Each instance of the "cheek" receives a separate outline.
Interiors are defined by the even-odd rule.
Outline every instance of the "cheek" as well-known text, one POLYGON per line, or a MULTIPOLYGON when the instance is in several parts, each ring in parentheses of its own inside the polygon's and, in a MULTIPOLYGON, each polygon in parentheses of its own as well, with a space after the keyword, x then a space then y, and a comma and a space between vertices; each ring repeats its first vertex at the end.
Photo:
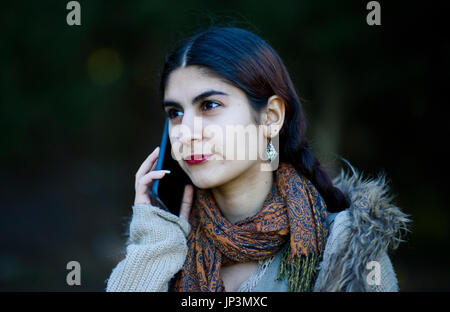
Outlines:
POLYGON ((256 160, 260 159, 265 150, 266 142, 263 130, 261 127, 254 123, 252 119, 247 118, 235 119, 227 124, 210 124, 204 129, 203 136, 204 139, 203 146, 206 153, 214 153, 222 159, 231 160, 256 160))
POLYGON ((227 132, 226 139, 223 143, 224 153, 224 158, 228 160, 245 160, 250 161, 261 160, 265 150, 266 144, 266 140, 261 128, 254 124, 250 124, 244 127, 237 127, 231 131, 227 132))

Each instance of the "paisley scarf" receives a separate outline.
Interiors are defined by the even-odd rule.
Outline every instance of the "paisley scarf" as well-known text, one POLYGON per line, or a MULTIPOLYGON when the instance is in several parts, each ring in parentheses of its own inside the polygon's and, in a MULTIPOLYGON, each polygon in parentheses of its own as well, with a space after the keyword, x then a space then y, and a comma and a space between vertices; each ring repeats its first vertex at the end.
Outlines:
POLYGON ((203 291, 208 292, 225 291, 225 287, 220 274, 221 265, 261 260, 271 257, 281 249, 285 243, 290 243, 283 253, 278 279, 282 281, 288 273, 289 291, 311 291, 317 274, 317 266, 322 256, 328 234, 326 204, 312 183, 296 170, 291 164, 281 163, 274 175, 274 180, 272 188, 265 200, 262 208, 257 214, 233 224, 225 218, 216 204, 211 191, 206 189, 197 189, 196 199, 191 211, 190 217, 191 231, 187 238, 188 253, 183 268, 175 275, 174 286, 174 291, 203 291))

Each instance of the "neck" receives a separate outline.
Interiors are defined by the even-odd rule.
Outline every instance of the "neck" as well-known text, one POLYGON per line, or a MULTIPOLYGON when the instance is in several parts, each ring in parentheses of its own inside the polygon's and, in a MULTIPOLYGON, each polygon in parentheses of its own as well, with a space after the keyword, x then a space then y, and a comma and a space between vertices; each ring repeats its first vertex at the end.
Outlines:
POLYGON ((273 181, 273 171, 260 171, 260 163, 256 163, 245 172, 238 177, 219 187, 211 189, 217 204, 225 218, 233 224, 248 217, 255 215, 263 208, 263 204, 271 189, 273 181))

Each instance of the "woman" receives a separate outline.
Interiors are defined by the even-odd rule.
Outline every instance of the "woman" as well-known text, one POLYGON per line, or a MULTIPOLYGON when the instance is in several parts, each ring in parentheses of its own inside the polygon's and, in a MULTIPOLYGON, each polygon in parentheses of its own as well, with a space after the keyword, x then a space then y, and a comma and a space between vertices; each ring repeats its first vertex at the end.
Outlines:
MULTIPOLYGON (((159 151, 155 149, 142 164, 136 175, 136 194, 126 256, 113 271, 108 281, 107 291, 389 291, 398 291, 397 280, 387 254, 387 247, 398 247, 400 230, 406 229, 407 216, 389 202, 383 176, 373 181, 364 181, 352 167, 353 177, 342 174, 333 182, 312 153, 306 137, 305 115, 287 70, 277 53, 261 38, 246 30, 230 27, 213 27, 186 40, 167 57, 161 77, 160 91, 164 109, 170 121, 169 130, 172 147, 179 146, 182 153, 178 163, 194 184, 186 186, 179 217, 152 205, 148 192, 153 179, 162 179, 167 172, 154 170, 159 151), (257 143, 258 157, 235 158, 229 155, 230 144, 208 129, 214 128, 223 134, 228 126, 254 127, 262 130, 249 141, 257 143), (278 162, 273 171, 262 169, 264 164, 278 162)), ((248 151, 251 144, 242 140, 237 149, 248 151)))

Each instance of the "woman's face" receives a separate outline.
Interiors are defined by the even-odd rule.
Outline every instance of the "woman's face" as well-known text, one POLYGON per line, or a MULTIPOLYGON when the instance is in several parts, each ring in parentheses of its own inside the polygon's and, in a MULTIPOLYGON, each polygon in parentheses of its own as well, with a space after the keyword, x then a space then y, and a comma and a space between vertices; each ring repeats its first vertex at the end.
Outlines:
POLYGON ((256 121, 260 117, 251 107, 244 92, 216 77, 209 75, 197 66, 190 66, 183 68, 178 68, 170 74, 164 96, 164 108, 170 120, 169 127, 169 135, 173 150, 179 164, 191 179, 194 185, 200 188, 212 188, 221 186, 245 173, 258 168, 263 161, 261 156, 264 152, 267 142, 261 128, 257 126, 256 121))

